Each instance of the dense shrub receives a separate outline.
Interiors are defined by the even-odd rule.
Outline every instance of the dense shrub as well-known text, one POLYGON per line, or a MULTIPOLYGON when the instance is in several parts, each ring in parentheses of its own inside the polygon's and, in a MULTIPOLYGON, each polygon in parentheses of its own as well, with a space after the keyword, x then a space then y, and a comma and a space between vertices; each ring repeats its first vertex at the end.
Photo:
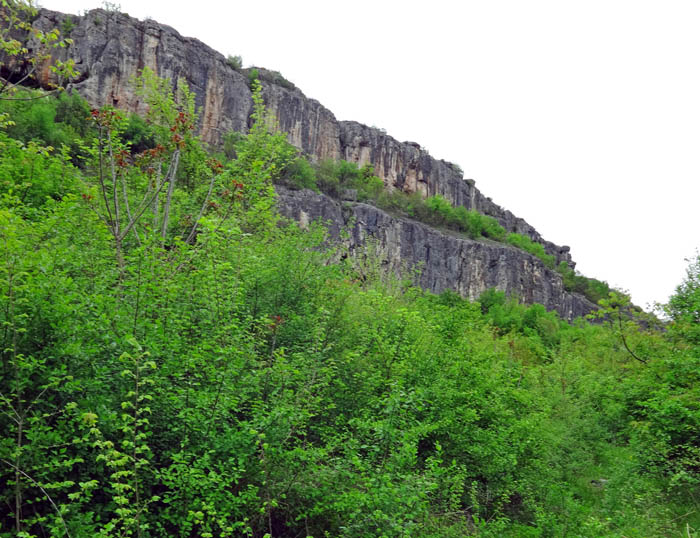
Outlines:
POLYGON ((285 183, 294 188, 303 189, 319 190, 317 183, 317 178, 316 171, 312 165, 305 158, 298 157, 286 168, 282 177, 285 183))
POLYGON ((254 81, 259 79, 259 72, 257 68, 250 68, 248 71, 248 79, 249 87, 252 89, 254 81))
POLYGON ((289 165, 280 178, 281 182, 293 188, 305 188, 322 191, 330 196, 337 198, 348 190, 355 191, 358 201, 369 201, 386 210, 398 212, 430 225, 449 229, 468 234, 471 239, 487 238, 501 242, 506 242, 535 256, 544 262, 546 266, 553 269, 555 265, 555 258, 545 252, 543 245, 535 242, 522 235, 513 233, 509 234, 494 218, 460 206, 455 207, 442 195, 434 195, 424 199, 418 193, 408 194, 395 190, 390 192, 385 189, 382 180, 375 176, 371 165, 360 168, 355 164, 342 160, 338 161, 324 160, 314 167, 301 157, 289 165))
POLYGON ((85 100, 76 93, 70 95, 62 93, 55 97, 48 97, 37 99, 38 92, 28 90, 17 94, 17 100, 0 101, 0 113, 8 113, 13 119, 14 125, 7 127, 7 133, 14 138, 26 143, 31 141, 58 149, 64 146, 68 147, 70 154, 77 160, 78 155, 83 155, 81 148, 82 140, 92 128, 90 120, 90 108, 85 100))
POLYGON ((506 239, 508 243, 534 255, 544 262, 547 267, 554 269, 555 265, 555 257, 546 253, 542 244, 533 241, 529 238, 520 234, 514 233, 508 234, 506 239))
POLYGON ((286 168, 281 178, 281 182, 293 188, 308 188, 314 190, 319 190, 330 196, 338 198, 348 191, 352 191, 356 200, 361 201, 376 200, 383 190, 383 183, 381 179, 375 176, 371 165, 360 168, 355 164, 342 160, 338 161, 324 160, 314 166, 300 156, 286 168))
POLYGON ((506 234, 505 229, 492 217, 467 209, 462 206, 455 207, 446 199, 438 194, 421 201, 414 201, 409 214, 426 223, 447 228, 466 233, 474 239, 485 237, 498 241, 504 241, 506 234))
POLYGON ((234 56, 230 55, 226 58, 226 64, 236 71, 241 71, 243 64, 242 57, 239 55, 234 56))
MULTIPOLYGON (((157 145, 143 154, 131 154, 139 129, 109 109, 95 113, 101 133, 89 128, 80 143, 88 148, 82 169, 72 165, 66 155, 0 132, 0 511, 0 536, 283 536, 416 536, 420 537, 495 536, 694 536, 700 524, 697 513, 699 402, 697 319, 698 261, 670 302, 668 331, 645 329, 632 314, 598 324, 566 323, 540 305, 524 305, 499 290, 486 290, 476 304, 449 292, 436 296, 382 273, 378 251, 350 258, 328 249, 324 229, 279 225, 271 182, 286 181, 371 193, 395 211, 488 235, 489 221, 437 198, 383 191, 371 170, 346 163, 302 163, 280 133, 271 134, 256 81, 254 125, 235 145, 235 159, 221 164, 206 153, 193 133, 193 102, 165 93, 161 115, 148 119, 157 145), (627 346, 646 357, 644 362, 631 360, 627 346)), ((537 250, 517 236, 512 241, 537 250)))
POLYGON ((582 294, 592 302, 597 304, 602 299, 607 298, 611 290, 607 283, 593 278, 586 277, 577 273, 562 261, 556 269, 562 276, 564 286, 566 290, 582 294))

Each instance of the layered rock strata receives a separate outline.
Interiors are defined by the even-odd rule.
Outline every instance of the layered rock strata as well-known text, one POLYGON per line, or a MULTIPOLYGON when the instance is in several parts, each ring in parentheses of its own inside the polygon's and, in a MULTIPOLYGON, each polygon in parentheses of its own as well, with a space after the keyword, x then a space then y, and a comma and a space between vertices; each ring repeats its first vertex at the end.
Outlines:
MULTIPOLYGON (((203 140, 215 146, 228 131, 247 132, 252 105, 247 73, 234 69, 222 55, 196 39, 181 36, 175 29, 151 20, 140 21, 123 14, 97 9, 78 17, 42 9, 34 24, 43 29, 70 28, 70 37, 74 43, 70 49, 56 51, 64 59, 72 56, 81 75, 67 86, 79 92, 94 106, 111 105, 133 112, 143 112, 146 107, 130 82, 145 66, 151 68, 158 76, 170 79, 174 85, 184 80, 194 92, 200 113, 200 129, 203 140)), ((472 180, 465 179, 456 165, 433 158, 415 142, 399 142, 381 130, 350 121, 340 121, 316 100, 308 98, 293 85, 270 82, 270 77, 262 77, 265 102, 292 143, 313 160, 344 159, 362 165, 371 164, 388 189, 443 195, 452 202, 494 217, 507 231, 520 233, 542 244, 548 253, 574 267, 568 248, 547 241, 529 224, 483 195, 472 180)), ((433 270, 422 277, 427 287, 433 290, 453 288, 471 298, 490 283, 498 282, 500 288, 517 293, 525 300, 554 305, 552 297, 560 293, 541 291, 546 287, 558 287, 561 281, 555 273, 538 266, 514 264, 510 271, 494 260, 496 255, 512 260, 515 255, 509 246, 470 242, 460 244, 461 254, 450 255, 444 263, 445 275, 439 276, 436 258, 429 254, 419 255, 433 270), (485 265, 469 254, 474 249, 492 252, 485 265), (518 273, 520 269, 542 282, 537 285, 518 273), (453 278, 459 279, 453 286, 448 283, 453 278)), ((402 233, 392 236, 398 242, 393 247, 402 252, 419 248, 404 242, 414 240, 408 229, 422 230, 421 238, 441 244, 452 239, 425 227, 409 227, 401 225, 402 233)), ((376 212, 387 217, 385 213, 358 205, 356 211, 376 212)), ((557 306, 557 310, 574 312, 567 306, 557 306)), ((383 233, 390 247, 388 231, 383 233)), ((426 242, 426 253, 432 252, 426 242)))
POLYGON ((495 242, 477 241, 441 232, 413 220, 395 217, 371 205, 351 202, 339 202, 325 195, 308 190, 295 191, 278 187, 278 206, 282 214, 304 225, 314 221, 327 223, 331 239, 344 242, 350 251, 364 247, 370 239, 376 241, 378 258, 396 274, 417 269, 417 285, 435 293, 453 289, 464 297, 475 300, 487 289, 496 288, 527 303, 542 303, 547 309, 556 311, 568 321, 597 309, 595 305, 582 296, 565 290, 560 275, 547 267, 537 258, 521 250, 495 242))
MULTIPOLYGON (((178 80, 186 81, 195 94, 197 107, 201 109, 200 128, 204 141, 215 145, 227 131, 247 131, 252 102, 246 73, 238 71, 228 64, 225 57, 196 39, 181 36, 175 29, 151 20, 140 21, 124 14, 95 9, 80 17, 42 10, 35 24, 41 28, 66 27, 66 20, 70 17, 72 48, 58 53, 75 58, 81 77, 70 85, 96 106, 108 104, 134 112, 142 112, 144 104, 129 82, 145 67, 150 67, 159 77, 168 78, 176 85, 178 80)), ((340 121, 316 100, 307 98, 298 88, 263 81, 264 95, 267 106, 288 136, 289 141, 315 160, 342 158, 360 165, 371 164, 389 188, 428 195, 441 194, 452 202, 494 217, 510 232, 520 233, 540 242, 559 260, 572 262, 567 247, 560 247, 544 240, 538 232, 524 220, 497 205, 481 193, 472 180, 465 180, 459 168, 452 164, 432 157, 415 142, 399 142, 381 130, 350 121, 340 121)))

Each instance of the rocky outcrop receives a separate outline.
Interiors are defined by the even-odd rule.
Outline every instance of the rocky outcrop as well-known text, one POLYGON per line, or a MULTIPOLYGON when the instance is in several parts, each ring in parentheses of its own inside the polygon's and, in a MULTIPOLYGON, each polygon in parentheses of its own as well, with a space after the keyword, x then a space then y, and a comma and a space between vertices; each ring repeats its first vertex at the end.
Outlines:
MULTIPOLYGON (((200 126, 203 140, 215 145, 228 130, 246 132, 252 105, 247 75, 231 67, 223 56, 196 39, 184 37, 172 28, 150 20, 141 21, 124 14, 95 9, 80 17, 71 16, 73 47, 58 54, 73 56, 82 77, 71 85, 95 105, 109 104, 134 112, 143 110, 143 103, 131 86, 130 80, 145 67, 151 68, 158 76, 170 79, 175 86, 179 80, 185 81, 195 93, 197 107, 201 109, 200 126)), ((452 164, 432 157, 415 142, 399 142, 381 130, 349 121, 338 121, 330 111, 291 85, 275 84, 270 77, 262 77, 266 104, 288 136, 289 141, 315 160, 342 158, 360 165, 371 164, 389 188, 428 195, 441 194, 452 202, 494 217, 510 232, 517 232, 543 244, 549 253, 573 266, 567 247, 560 247, 544 240, 538 232, 524 220, 503 209, 481 193, 472 180, 465 180, 459 168, 452 164)), ((67 15, 42 9, 35 24, 45 29, 64 26, 67 15)))
POLYGON ((217 142, 223 134, 229 131, 246 131, 252 107, 251 95, 246 78, 227 64, 225 58, 196 39, 184 37, 172 28, 150 20, 139 21, 124 14, 95 9, 80 17, 42 10, 34 24, 43 29, 71 27, 69 37, 74 41, 70 49, 57 51, 60 56, 74 58, 80 77, 67 87, 78 90, 93 106, 110 105, 133 112, 143 112, 145 108, 143 101, 135 92, 131 81, 145 67, 149 67, 160 77, 170 79, 175 87, 179 81, 186 82, 195 94, 197 107, 200 111, 201 132, 205 141, 212 143, 217 142), (64 22, 69 18, 71 23, 64 22))
MULTIPOLYGON (((175 87, 182 80, 193 90, 200 113, 200 131, 205 142, 216 145, 227 131, 247 132, 252 105, 247 73, 234 69, 223 56, 196 39, 184 37, 172 28, 150 20, 140 21, 123 14, 96 9, 78 18, 42 9, 34 24, 42 28, 69 28, 74 44, 70 49, 56 51, 62 59, 72 56, 81 75, 67 86, 78 91, 95 106, 107 104, 134 112, 144 112, 145 105, 129 81, 145 67, 151 68, 158 76, 170 79, 175 87)), ((573 267, 569 249, 547 241, 523 219, 502 208, 480 192, 473 180, 465 179, 459 167, 431 156, 415 142, 399 142, 381 130, 349 121, 340 121, 317 101, 306 97, 300 90, 273 77, 262 76, 264 101, 292 143, 314 160, 342 158, 360 165, 371 164, 388 188, 427 195, 440 194, 452 202, 494 217, 510 232, 517 232, 543 244, 546 251, 573 267)), ((387 249, 397 249, 405 259, 426 264, 421 283, 433 291, 450 288, 472 298, 491 285, 519 295, 523 300, 540 302, 570 316, 576 309, 561 289, 561 280, 557 274, 544 268, 537 260, 506 246, 455 239, 415 223, 391 217, 369 206, 357 205, 352 210, 365 218, 367 233, 380 233, 387 249)), ((260 69, 262 75, 271 73, 260 69)))
POLYGON ((540 303, 550 310, 556 310, 564 319, 571 320, 595 310, 596 306, 583 296, 565 291, 560 275, 548 268, 537 258, 521 250, 498 243, 472 240, 440 232, 421 223, 404 218, 397 218, 373 206, 361 203, 340 202, 309 190, 295 191, 278 187, 278 206, 282 214, 304 225, 317 220, 328 224, 330 238, 341 240, 341 230, 345 229, 349 232, 344 240, 351 251, 364 247, 370 238, 376 240, 378 255, 386 266, 395 273, 418 268, 417 285, 436 293, 451 289, 474 301, 485 289, 496 288, 527 303, 540 303))
POLYGON ((569 253, 570 249, 566 246, 559 246, 542 238, 535 228, 528 224, 525 220, 502 208, 480 192, 472 179, 464 179, 461 170, 453 164, 443 160, 434 159, 415 142, 399 142, 381 130, 363 125, 356 122, 340 122, 340 135, 342 158, 360 165, 371 164, 379 176, 383 178, 387 186, 410 192, 419 192, 426 196, 440 194, 456 205, 460 205, 496 218, 507 231, 522 234, 543 245, 547 253, 555 256, 557 264, 564 260, 571 268, 575 266, 569 253))

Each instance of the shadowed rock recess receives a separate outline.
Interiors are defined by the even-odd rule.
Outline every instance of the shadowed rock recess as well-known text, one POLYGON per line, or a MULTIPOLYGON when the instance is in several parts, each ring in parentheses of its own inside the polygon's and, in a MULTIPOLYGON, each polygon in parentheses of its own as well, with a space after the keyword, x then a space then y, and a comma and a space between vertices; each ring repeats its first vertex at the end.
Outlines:
MULTIPOLYGON (((93 106, 111 105, 133 112, 145 112, 144 104, 131 88, 130 81, 143 67, 150 67, 159 77, 186 81, 196 95, 196 106, 201 109, 200 128, 204 141, 215 145, 227 131, 248 131, 252 100, 247 76, 228 65, 225 57, 196 39, 182 36, 172 28, 150 20, 140 21, 123 14, 96 9, 82 16, 71 16, 43 9, 34 24, 42 28, 69 28, 74 44, 70 49, 58 53, 75 59, 80 77, 67 86, 80 92, 93 106)), ((457 238, 408 219, 396 218, 372 206, 358 203, 345 203, 347 209, 328 197, 307 191, 280 190, 279 205, 282 214, 298 219, 322 218, 331 221, 331 232, 337 237, 340 226, 351 226, 350 248, 356 249, 369 237, 376 237, 382 254, 391 268, 421 266, 420 285, 436 293, 450 288, 471 299, 492 286, 515 295, 527 303, 538 302, 570 319, 590 312, 596 307, 582 296, 565 291, 559 274, 545 267, 539 259, 508 245, 457 238)), ((371 164, 388 189, 419 192, 426 196, 440 194, 452 202, 494 217, 509 232, 517 232, 543 245, 548 253, 574 267, 568 247, 548 242, 527 222, 497 205, 479 191, 472 180, 465 179, 458 167, 446 161, 433 158, 415 142, 399 142, 381 130, 350 121, 338 121, 330 111, 292 85, 272 83, 262 79, 265 104, 288 135, 288 140, 313 160, 342 159, 362 165, 371 164)))

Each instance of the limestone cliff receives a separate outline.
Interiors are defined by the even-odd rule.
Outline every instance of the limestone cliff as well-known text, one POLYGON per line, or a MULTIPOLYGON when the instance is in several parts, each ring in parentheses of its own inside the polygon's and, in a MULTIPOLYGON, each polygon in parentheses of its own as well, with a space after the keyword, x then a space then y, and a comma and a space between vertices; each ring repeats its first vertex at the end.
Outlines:
MULTIPOLYGON (((223 56, 196 39, 183 37, 174 29, 151 20, 140 21, 123 14, 97 9, 79 17, 71 16, 71 37, 75 44, 68 50, 57 53, 75 58, 81 76, 68 86, 78 91, 95 106, 107 104, 142 113, 144 105, 131 88, 130 79, 146 66, 175 84, 183 79, 195 93, 197 106, 201 109, 200 126, 203 140, 215 145, 228 130, 247 132, 252 105, 247 75, 232 68, 223 56)), ((273 112, 289 141, 314 160, 343 159, 363 165, 370 163, 388 188, 431 195, 440 193, 452 202, 496 218, 506 230, 523 234, 544 245, 546 252, 574 267, 568 248, 546 241, 530 224, 494 203, 476 188, 474 181, 465 179, 456 165, 432 157, 416 143, 398 141, 381 130, 350 121, 338 121, 330 111, 291 85, 262 80, 266 106, 273 112)), ((376 231, 382 235, 386 246, 401 252, 403 261, 411 260, 410 251, 430 269, 421 279, 426 287, 435 291, 452 287, 470 298, 491 285, 517 294, 525 300, 541 302, 570 316, 578 312, 577 307, 569 307, 561 289, 561 280, 556 273, 539 266, 536 258, 506 246, 474 242, 455 243, 453 239, 420 225, 408 227, 403 220, 392 220, 383 212, 356 204, 354 211, 376 215, 376 231), (437 257, 448 250, 453 253, 440 262, 437 257), (422 247, 415 246, 417 229, 422 247), (450 243, 451 247, 430 247, 429 242, 442 246, 450 243), (471 253, 476 250, 486 254, 474 257, 471 253)), ((64 26, 67 15, 42 9, 34 24, 44 29, 64 26)))
POLYGON ((373 206, 361 203, 335 201, 327 196, 309 190, 295 191, 279 188, 278 193, 280 211, 286 216, 304 224, 316 220, 331 223, 329 231, 332 238, 339 239, 341 230, 346 228, 349 233, 344 241, 351 251, 365 244, 368 238, 376 239, 380 260, 396 273, 408 266, 418 269, 418 283, 422 288, 438 293, 447 290, 453 290, 474 301, 486 289, 495 287, 528 303, 541 303, 548 309, 557 311, 565 319, 572 319, 590 313, 596 306, 583 297, 566 291, 558 274, 544 265, 541 260, 516 248, 493 242, 471 240, 440 232, 421 223, 404 218, 396 218, 373 206))

